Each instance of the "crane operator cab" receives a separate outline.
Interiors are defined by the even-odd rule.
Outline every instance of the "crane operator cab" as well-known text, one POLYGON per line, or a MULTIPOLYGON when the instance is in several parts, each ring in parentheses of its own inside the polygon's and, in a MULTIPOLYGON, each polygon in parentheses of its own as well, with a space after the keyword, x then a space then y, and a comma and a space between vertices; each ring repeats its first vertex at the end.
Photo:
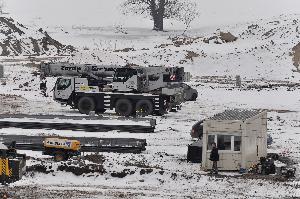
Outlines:
POLYGON ((113 78, 113 82, 111 84, 114 92, 115 91, 124 92, 128 92, 132 91, 132 92, 140 90, 140 83, 141 79, 140 78, 141 74, 143 71, 138 69, 130 68, 119 68, 117 69, 116 70, 113 78))
POLYGON ((74 78, 70 77, 63 77, 59 78, 58 78, 55 84, 54 93, 53 98, 54 96, 54 100, 67 103, 68 100, 74 90, 74 78))

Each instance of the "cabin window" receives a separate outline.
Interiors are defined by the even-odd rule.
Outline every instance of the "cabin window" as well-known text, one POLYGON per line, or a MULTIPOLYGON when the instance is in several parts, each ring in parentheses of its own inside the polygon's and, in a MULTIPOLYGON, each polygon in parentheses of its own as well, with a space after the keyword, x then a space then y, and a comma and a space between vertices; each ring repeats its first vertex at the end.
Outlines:
POLYGON ((240 151, 241 149, 241 136, 234 136, 234 151, 240 151))
POLYGON ((58 79, 56 85, 57 83, 57 90, 64 90, 68 88, 71 84, 71 79, 66 79, 60 78, 58 79))
POLYGON ((212 148, 212 145, 211 147, 212 143, 216 142, 215 141, 215 135, 208 135, 207 148, 209 150, 213 149, 212 148))
POLYGON ((218 135, 217 138, 217 145, 219 150, 231 150, 231 136, 229 135, 218 135))
POLYGON ((218 150, 223 151, 241 151, 241 136, 226 135, 222 135, 218 134, 219 135, 208 135, 207 146, 207 150, 211 150, 212 148, 211 144, 215 142, 217 144, 218 150))

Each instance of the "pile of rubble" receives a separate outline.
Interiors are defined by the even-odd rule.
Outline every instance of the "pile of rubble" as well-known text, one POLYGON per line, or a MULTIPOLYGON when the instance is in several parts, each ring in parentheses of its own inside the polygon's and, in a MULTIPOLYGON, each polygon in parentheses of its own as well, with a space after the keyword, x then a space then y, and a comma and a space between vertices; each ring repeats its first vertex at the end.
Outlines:
POLYGON ((203 41, 203 42, 208 44, 212 42, 216 44, 228 43, 236 41, 239 38, 235 36, 231 33, 229 32, 225 33, 227 32, 221 32, 217 34, 215 34, 215 35, 208 38, 204 38, 203 41))
POLYGON ((36 172, 48 174, 50 173, 54 173, 58 171, 61 171, 73 173, 74 175, 78 176, 86 174, 94 174, 101 175, 107 172, 104 168, 103 163, 106 159, 101 155, 87 155, 89 156, 85 156, 82 158, 70 159, 67 161, 63 162, 41 161, 37 160, 37 162, 26 169, 28 175, 33 176, 36 172))
POLYGON ((49 36, 47 32, 40 29, 38 31, 32 30, 17 22, 12 19, 13 18, 0 17, 0 25, 1 29, 0 36, 0 44, 1 52, 0 56, 7 56, 30 55, 57 55, 66 54, 68 55, 75 51, 75 48, 69 45, 63 45, 58 41, 49 36))

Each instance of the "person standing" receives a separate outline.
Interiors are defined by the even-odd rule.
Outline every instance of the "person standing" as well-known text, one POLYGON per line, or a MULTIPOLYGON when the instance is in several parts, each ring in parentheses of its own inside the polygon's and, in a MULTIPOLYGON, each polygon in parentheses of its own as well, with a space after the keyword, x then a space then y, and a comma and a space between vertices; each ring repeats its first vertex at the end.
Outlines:
POLYGON ((212 143, 212 151, 211 149, 210 159, 213 163, 212 167, 211 174, 218 174, 218 168, 217 163, 219 160, 219 156, 218 149, 216 145, 216 143, 212 143))
POLYGON ((47 80, 44 78, 43 78, 40 84, 40 88, 41 92, 42 93, 44 97, 48 97, 47 92, 47 80))

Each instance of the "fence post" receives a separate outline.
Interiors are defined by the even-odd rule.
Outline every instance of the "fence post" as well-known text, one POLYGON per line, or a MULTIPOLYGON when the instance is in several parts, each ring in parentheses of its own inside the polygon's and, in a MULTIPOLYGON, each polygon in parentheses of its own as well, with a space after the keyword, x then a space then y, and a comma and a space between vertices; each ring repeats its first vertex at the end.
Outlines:
POLYGON ((236 85, 237 87, 241 87, 241 79, 240 75, 237 75, 236 78, 236 85))
POLYGON ((4 76, 4 69, 3 65, 0 65, 0 78, 3 78, 4 76))

